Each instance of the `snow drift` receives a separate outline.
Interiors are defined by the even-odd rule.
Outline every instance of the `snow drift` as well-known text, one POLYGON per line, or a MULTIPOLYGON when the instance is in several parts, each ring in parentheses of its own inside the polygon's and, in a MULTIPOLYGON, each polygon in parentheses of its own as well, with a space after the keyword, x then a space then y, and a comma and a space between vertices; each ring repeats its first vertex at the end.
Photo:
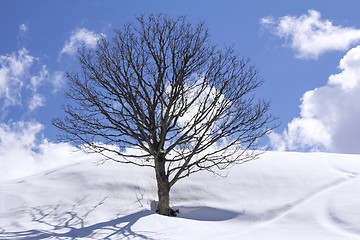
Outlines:
POLYGON ((157 195, 153 170, 109 162, 99 165, 92 161, 82 161, 25 178, 2 182, 0 186, 0 239, 248 239, 360 239, 360 156, 320 153, 291 153, 267 152, 257 160, 230 168, 224 177, 215 176, 207 172, 195 174, 177 183, 171 191, 171 205, 181 211, 178 217, 165 217, 154 213, 154 201, 157 195))

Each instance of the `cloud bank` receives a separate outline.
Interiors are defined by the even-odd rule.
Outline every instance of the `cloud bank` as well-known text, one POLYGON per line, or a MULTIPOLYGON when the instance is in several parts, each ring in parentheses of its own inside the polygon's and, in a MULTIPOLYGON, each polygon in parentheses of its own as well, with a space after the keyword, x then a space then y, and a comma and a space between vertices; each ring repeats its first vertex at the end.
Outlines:
MULTIPOLYGON (((43 137, 40 134, 44 126, 35 120, 19 121, 13 117, 21 119, 39 107, 46 104, 46 97, 50 92, 54 93, 62 87, 64 82, 63 73, 59 71, 53 72, 49 72, 46 65, 42 65, 39 58, 32 56, 27 48, 21 48, 20 50, 4 55, 0 55, 0 180, 11 179, 33 174, 46 169, 63 165, 71 161, 73 148, 70 145, 61 143, 59 144, 50 143, 43 137), (19 112, 20 117, 7 114, 11 106, 13 111, 19 112)), ((23 36, 28 30, 27 25, 23 24, 19 28, 18 38, 23 36)))
MULTIPOLYGON (((36 120, 32 120, 27 116, 40 107, 46 105, 46 97, 55 93, 62 88, 65 82, 63 72, 60 71, 50 72, 45 64, 42 64, 40 59, 30 54, 30 51, 25 48, 19 50, 6 55, 0 55, 0 107, 1 111, 0 116, 0 181, 10 179, 19 178, 49 169, 54 168, 67 164, 74 163, 74 159, 80 160, 89 157, 82 152, 77 152, 74 147, 66 143, 53 143, 48 141, 42 134, 44 126, 36 120), (27 120, 12 119, 15 117, 7 113, 10 106, 13 111, 21 111, 21 116, 26 116, 27 120)), ((81 44, 85 44, 90 47, 95 47, 97 40, 103 35, 94 33, 86 29, 80 29, 74 32, 60 53, 73 54, 81 44)), ((28 26, 22 23, 19 27, 18 38, 23 37, 28 30, 28 26)), ((93 159, 98 157, 94 156, 93 159)))
POLYGON ((321 55, 328 51, 339 50, 348 50, 351 46, 353 44, 360 41, 360 30, 349 27, 336 26, 329 20, 322 20, 320 12, 313 10, 309 10, 307 14, 301 15, 300 17, 292 16, 285 16, 276 20, 272 17, 261 18, 260 23, 265 27, 270 29, 273 34, 290 41, 290 47, 296 51, 296 57, 303 59, 316 59, 321 55))
POLYGON ((66 144, 56 144, 48 142, 45 138, 39 136, 44 126, 36 121, 20 121, 16 122, 11 116, 7 116, 7 109, 11 106, 17 107, 21 110, 24 105, 29 113, 33 111, 37 108, 46 104, 46 100, 43 94, 38 89, 46 84, 54 91, 58 89, 62 86, 62 72, 49 73, 45 65, 40 66, 40 71, 35 70, 39 65, 39 59, 30 55, 28 50, 23 47, 20 51, 5 55, 0 56, 0 108, 1 110, 0 119, 7 122, 0 122, 0 181, 30 175, 46 169, 65 164, 72 159, 70 156, 72 147, 66 144))
POLYGON ((74 147, 66 143, 53 143, 49 142, 43 137, 39 136, 43 127, 43 125, 37 122, 21 122, 6 124, 0 123, 0 181, 18 178, 30 175, 67 164, 74 163, 74 158, 80 160, 87 156, 83 153, 74 151, 74 147))
POLYGON ((339 63, 339 68, 342 72, 330 76, 325 86, 308 91, 303 95, 300 107, 300 117, 293 119, 288 125, 287 129, 281 134, 273 133, 270 138, 273 147, 278 150, 319 150, 343 153, 355 153, 360 154, 360 70, 360 45, 350 50, 349 50, 339 63))
POLYGON ((303 151, 326 151, 342 153, 360 153, 360 108, 360 45, 350 49, 355 43, 360 42, 360 29, 348 27, 337 26, 328 20, 322 20, 320 12, 313 10, 309 10, 307 14, 302 15, 298 17, 294 16, 285 16, 276 20, 272 17, 261 18, 260 23, 270 29, 272 33, 289 42, 291 47, 296 53, 296 58, 307 59, 316 59, 321 55, 329 51, 347 50, 346 55, 340 60, 339 65, 340 73, 330 75, 327 82, 324 86, 305 92, 301 99, 300 112, 300 116, 292 120, 281 134, 275 132, 270 135, 270 142, 273 149, 278 150, 303 151))

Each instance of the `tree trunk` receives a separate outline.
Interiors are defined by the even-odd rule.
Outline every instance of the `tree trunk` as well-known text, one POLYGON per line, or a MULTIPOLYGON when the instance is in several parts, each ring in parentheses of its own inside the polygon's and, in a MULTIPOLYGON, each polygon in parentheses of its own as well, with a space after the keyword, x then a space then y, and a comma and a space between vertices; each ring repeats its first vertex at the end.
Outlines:
POLYGON ((169 210, 170 208, 169 203, 170 197, 169 199, 170 188, 170 184, 168 180, 168 177, 165 170, 165 158, 161 153, 160 156, 156 159, 155 160, 155 167, 157 183, 158 191, 158 205, 157 209, 158 213, 162 215, 169 216, 169 210))

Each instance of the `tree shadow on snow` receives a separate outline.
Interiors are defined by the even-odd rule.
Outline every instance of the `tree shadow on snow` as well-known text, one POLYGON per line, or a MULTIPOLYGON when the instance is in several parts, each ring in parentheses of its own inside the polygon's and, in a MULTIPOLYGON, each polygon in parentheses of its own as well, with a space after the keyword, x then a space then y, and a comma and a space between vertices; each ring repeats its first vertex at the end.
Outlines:
POLYGON ((144 210, 111 220, 97 223, 91 225, 85 226, 84 222, 87 215, 95 209, 101 203, 82 215, 73 210, 67 211, 61 211, 61 205, 53 206, 50 211, 50 206, 44 206, 40 208, 33 208, 30 212, 32 218, 32 222, 40 224, 45 229, 51 229, 49 230, 31 229, 31 230, 7 232, 5 229, 0 233, 0 239, 32 240, 49 239, 82 239, 80 238, 92 239, 152 239, 143 232, 136 232, 132 230, 132 226, 141 218, 154 214, 154 212, 149 210, 144 210))
POLYGON ((193 220, 202 221, 223 221, 232 219, 238 216, 240 214, 239 213, 227 210, 209 207, 204 206, 190 207, 186 207, 182 206, 184 207, 177 207, 177 210, 178 208, 180 212, 178 215, 179 218, 189 219, 193 220))

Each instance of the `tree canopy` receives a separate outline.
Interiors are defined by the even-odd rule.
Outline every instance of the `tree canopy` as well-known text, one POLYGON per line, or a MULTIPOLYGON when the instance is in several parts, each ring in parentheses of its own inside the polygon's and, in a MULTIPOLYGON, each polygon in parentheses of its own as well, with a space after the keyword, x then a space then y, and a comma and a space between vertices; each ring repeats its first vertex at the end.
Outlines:
POLYGON ((158 185, 159 203, 160 214, 169 215, 169 190, 180 179, 202 170, 215 171, 238 163, 242 163, 256 158, 262 152, 257 150, 257 141, 274 128, 274 117, 268 113, 270 106, 269 102, 256 98, 255 91, 263 82, 249 60, 243 58, 231 47, 220 49, 210 41, 208 30, 203 22, 193 26, 184 16, 173 18, 162 14, 138 17, 135 23, 126 24, 122 29, 115 30, 115 37, 111 40, 104 37, 99 40, 95 50, 84 47, 79 49, 78 58, 81 68, 80 73, 68 73, 69 87, 67 97, 72 102, 64 107, 66 117, 62 119, 54 119, 53 124, 65 132, 64 139, 72 142, 88 151, 101 153, 106 159, 154 168, 158 185))

